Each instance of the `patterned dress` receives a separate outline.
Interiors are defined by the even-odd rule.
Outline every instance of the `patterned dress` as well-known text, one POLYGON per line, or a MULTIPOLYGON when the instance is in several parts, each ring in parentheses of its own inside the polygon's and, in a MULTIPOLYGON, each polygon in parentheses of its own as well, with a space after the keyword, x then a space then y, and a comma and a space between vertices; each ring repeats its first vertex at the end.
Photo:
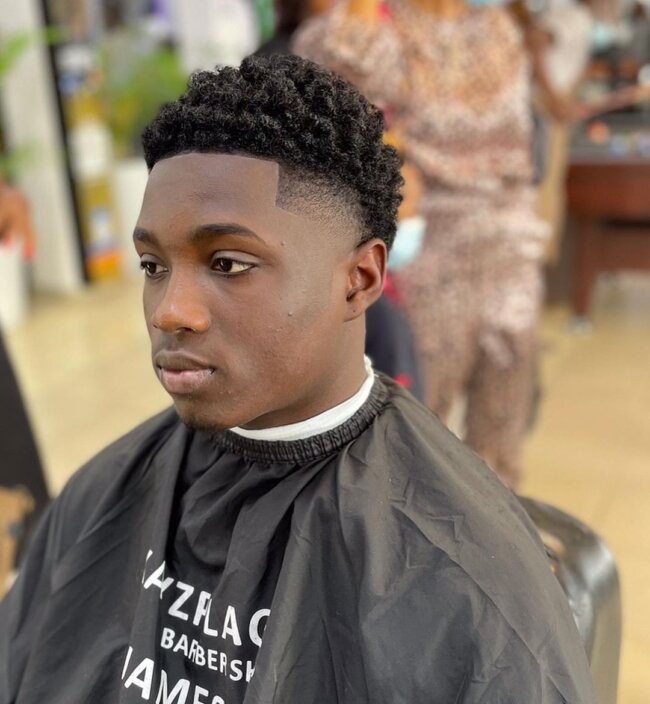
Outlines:
POLYGON ((531 405, 536 354, 536 327, 543 293, 541 267, 548 227, 535 215, 529 66, 519 27, 507 11, 496 7, 471 10, 456 20, 440 19, 411 5, 407 0, 391 0, 390 19, 371 25, 348 15, 341 3, 327 14, 308 21, 299 31, 294 45, 296 52, 327 65, 358 85, 372 101, 389 111, 403 138, 407 158, 420 168, 424 181, 423 212, 429 222, 424 249, 417 261, 400 273, 398 281, 421 356, 430 407, 445 420, 457 398, 466 396, 465 439, 493 468, 507 485, 515 487, 520 476, 520 453, 531 405))

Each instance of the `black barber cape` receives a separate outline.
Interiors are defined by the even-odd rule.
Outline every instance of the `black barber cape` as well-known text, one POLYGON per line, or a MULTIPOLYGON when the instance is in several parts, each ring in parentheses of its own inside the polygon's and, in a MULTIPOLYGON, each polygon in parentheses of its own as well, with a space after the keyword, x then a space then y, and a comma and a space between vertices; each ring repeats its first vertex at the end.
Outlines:
POLYGON ((516 500, 483 463, 406 392, 384 377, 376 379, 370 398, 352 418, 331 432, 295 442, 253 441, 229 432, 190 432, 169 409, 106 449, 75 475, 48 512, 16 584, 0 608, 0 704, 460 704, 591 704, 595 701, 586 658, 565 597, 550 570, 534 528, 516 500))

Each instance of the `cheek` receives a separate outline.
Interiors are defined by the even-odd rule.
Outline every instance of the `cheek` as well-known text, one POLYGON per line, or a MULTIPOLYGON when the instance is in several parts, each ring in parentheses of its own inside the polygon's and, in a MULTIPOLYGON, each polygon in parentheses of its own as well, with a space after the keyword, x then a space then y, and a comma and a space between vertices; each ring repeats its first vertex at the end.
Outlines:
POLYGON ((262 374, 275 386, 285 384, 288 378, 294 378, 298 370, 303 370, 320 350, 336 339, 336 321, 340 314, 336 309, 333 292, 332 277, 320 275, 316 276, 274 277, 275 280, 260 279, 259 286, 238 298, 231 307, 227 306, 221 317, 222 331, 232 344, 226 354, 233 355, 230 360, 244 373, 244 365, 248 368, 247 373, 262 374), (228 327, 229 335, 223 327, 228 327))
POLYGON ((296 282, 296 286, 288 289, 267 314, 268 349, 273 351, 276 357, 297 360, 297 364, 305 363, 309 365, 309 360, 336 343, 340 330, 340 325, 345 316, 341 303, 344 299, 344 293, 337 292, 336 281, 330 270, 325 275, 320 271, 317 275, 307 276, 296 282))
POLYGON ((325 256, 321 256, 316 259, 317 264, 298 270, 286 292, 286 301, 291 311, 304 324, 309 324, 331 312, 341 294, 342 288, 334 263, 325 256))

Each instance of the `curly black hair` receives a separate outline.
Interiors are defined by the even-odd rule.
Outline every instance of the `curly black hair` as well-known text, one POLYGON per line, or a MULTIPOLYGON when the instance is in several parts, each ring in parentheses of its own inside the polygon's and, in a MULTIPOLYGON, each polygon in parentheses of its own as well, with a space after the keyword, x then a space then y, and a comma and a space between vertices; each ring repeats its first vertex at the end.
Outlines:
POLYGON ((350 198, 357 217, 361 243, 377 236, 390 248, 395 234, 397 212, 401 199, 400 159, 395 149, 383 143, 384 116, 359 91, 341 77, 311 61, 294 56, 271 55, 249 57, 243 60, 239 68, 221 67, 214 71, 197 71, 190 78, 187 90, 178 100, 165 104, 143 134, 144 155, 149 171, 161 159, 188 152, 236 153, 273 159, 279 163, 285 179, 293 180, 302 194, 313 185, 318 191, 308 200, 335 200, 349 212, 350 198))

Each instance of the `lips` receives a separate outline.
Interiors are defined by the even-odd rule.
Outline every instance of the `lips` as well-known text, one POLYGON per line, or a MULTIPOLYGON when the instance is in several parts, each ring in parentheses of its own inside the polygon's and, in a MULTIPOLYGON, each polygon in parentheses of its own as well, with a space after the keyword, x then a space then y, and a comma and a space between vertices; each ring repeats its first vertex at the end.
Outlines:
POLYGON ((154 363, 160 380, 164 388, 172 395, 182 395, 194 393, 200 390, 214 375, 216 368, 208 362, 189 356, 177 353, 160 353, 154 356, 154 363))

